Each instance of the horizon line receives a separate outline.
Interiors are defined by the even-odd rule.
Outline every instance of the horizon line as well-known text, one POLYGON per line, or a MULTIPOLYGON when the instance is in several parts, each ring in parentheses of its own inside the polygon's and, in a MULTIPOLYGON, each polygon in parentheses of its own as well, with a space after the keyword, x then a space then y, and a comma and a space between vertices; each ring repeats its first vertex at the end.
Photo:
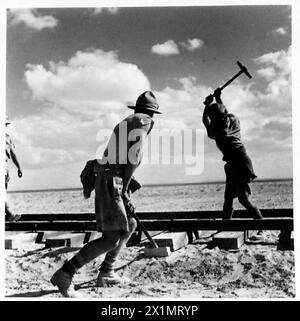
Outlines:
MULTIPOLYGON (((175 183, 177 182, 171 183, 160 183, 146 184, 142 185, 142 187, 146 187, 165 186, 177 186, 190 185, 221 184, 225 184, 225 180, 221 181, 213 181, 195 182, 191 182, 175 183)), ((56 188, 36 189, 31 189, 15 190, 7 191, 7 193, 13 193, 34 192, 38 192, 57 191, 78 190, 82 190, 82 187, 67 187, 63 188, 56 188)), ((288 181, 293 180, 293 176, 292 178, 273 178, 259 179, 252 182, 252 183, 261 182, 283 181, 288 181)))

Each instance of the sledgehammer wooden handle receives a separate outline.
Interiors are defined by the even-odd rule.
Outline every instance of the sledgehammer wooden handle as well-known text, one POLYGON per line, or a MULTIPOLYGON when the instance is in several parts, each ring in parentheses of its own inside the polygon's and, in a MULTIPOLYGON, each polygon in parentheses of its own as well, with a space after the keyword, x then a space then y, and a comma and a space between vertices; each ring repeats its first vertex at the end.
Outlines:
POLYGON ((153 239, 144 226, 139 219, 135 213, 134 213, 129 214, 136 219, 142 230, 146 236, 153 246, 153 247, 158 248, 159 248, 157 244, 153 239))

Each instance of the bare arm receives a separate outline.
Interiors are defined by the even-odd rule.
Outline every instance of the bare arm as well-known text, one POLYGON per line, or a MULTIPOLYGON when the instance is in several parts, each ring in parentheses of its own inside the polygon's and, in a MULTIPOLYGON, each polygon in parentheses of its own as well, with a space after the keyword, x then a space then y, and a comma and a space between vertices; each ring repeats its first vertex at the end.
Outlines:
POLYGON ((126 194, 132 176, 138 166, 139 165, 134 165, 129 163, 124 167, 123 180, 123 189, 122 194, 126 194))
POLYGON ((223 104, 221 97, 221 90, 222 89, 218 88, 214 91, 214 96, 217 103, 223 104))
POLYGON ((18 176, 21 177, 22 177, 22 172, 21 167, 18 160, 16 155, 12 148, 11 147, 10 152, 11 158, 16 167, 17 167, 18 171, 18 176))
POLYGON ((130 181, 133 174, 139 165, 141 161, 142 157, 142 150, 147 137, 147 134, 148 128, 146 125, 145 128, 137 128, 131 131, 131 132, 128 137, 129 141, 131 140, 134 141, 138 138, 139 138, 137 142, 133 145, 130 148, 128 152, 128 163, 124 166, 123 183, 123 194, 127 192, 130 181))
POLYGON ((131 194, 128 188, 133 175, 140 163, 142 154, 142 149, 148 132, 141 128, 136 128, 138 129, 133 130, 128 137, 129 141, 133 138, 139 137, 139 139, 130 149, 128 155, 128 163, 124 166, 123 179, 123 187, 122 192, 124 205, 127 213, 134 213, 135 208, 130 198, 131 194))
POLYGON ((212 129, 211 125, 211 121, 207 113, 207 109, 209 108, 207 105, 204 109, 202 119, 202 121, 206 128, 208 137, 212 139, 216 138, 215 137, 215 134, 213 130, 212 129))

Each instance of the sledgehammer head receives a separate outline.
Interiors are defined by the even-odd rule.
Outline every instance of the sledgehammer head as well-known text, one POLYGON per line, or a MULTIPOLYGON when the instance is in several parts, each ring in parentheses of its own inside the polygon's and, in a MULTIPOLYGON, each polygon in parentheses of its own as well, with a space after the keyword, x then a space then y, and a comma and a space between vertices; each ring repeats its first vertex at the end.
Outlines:
POLYGON ((245 73, 249 78, 253 78, 252 77, 248 71, 245 66, 243 66, 238 60, 237 63, 243 73, 245 73))

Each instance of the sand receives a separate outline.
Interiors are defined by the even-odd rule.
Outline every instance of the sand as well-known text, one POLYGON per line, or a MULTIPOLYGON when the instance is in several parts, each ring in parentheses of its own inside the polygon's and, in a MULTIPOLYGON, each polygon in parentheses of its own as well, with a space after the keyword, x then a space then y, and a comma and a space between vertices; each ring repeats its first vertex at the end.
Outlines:
MULTIPOLYGON (((200 234, 200 239, 174 252, 168 258, 144 258, 142 246, 126 247, 121 254, 117 266, 117 272, 132 279, 132 284, 109 287, 95 287, 95 281, 103 255, 82 268, 74 277, 75 286, 85 298, 148 298, 176 299, 187 298, 191 299, 212 298, 291 298, 295 296, 295 287, 294 252, 277 250, 277 231, 268 231, 264 244, 249 243, 244 245, 238 250, 224 250, 214 246, 208 232, 200 234)), ((71 247, 45 248, 44 244, 35 244, 31 242, 26 242, 16 249, 5 250, 6 264, 6 296, 10 298, 21 297, 48 298, 62 298, 61 294, 48 282, 55 270, 61 266, 65 260, 73 256, 80 249, 71 247)), ((135 196, 137 207, 142 211, 164 209, 171 210, 220 209, 223 195, 223 184, 211 185, 198 185, 154 188, 148 187, 135 196)), ((80 191, 17 193, 9 195, 11 205, 16 212, 35 213, 92 212, 93 204, 92 200, 83 202, 80 191)), ((292 207, 292 182, 253 183, 253 201, 262 208, 292 207)))

